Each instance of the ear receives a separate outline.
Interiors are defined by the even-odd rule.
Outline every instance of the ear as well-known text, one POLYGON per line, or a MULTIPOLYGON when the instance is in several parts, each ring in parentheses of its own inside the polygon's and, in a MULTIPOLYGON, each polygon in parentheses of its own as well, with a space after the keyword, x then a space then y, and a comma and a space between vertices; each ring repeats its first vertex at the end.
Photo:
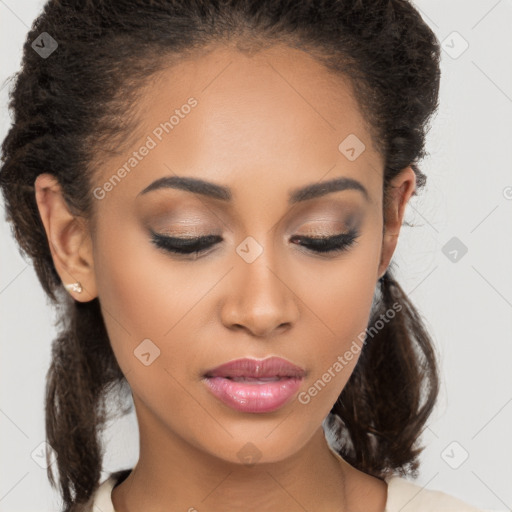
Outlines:
POLYGON ((69 284, 80 281, 83 291, 79 293, 70 291, 75 299, 82 302, 87 302, 95 298, 97 294, 92 255, 92 242, 86 221, 83 217, 75 216, 71 214, 62 194, 61 186, 55 177, 50 174, 40 174, 35 181, 35 191, 38 208, 47 236, 51 253, 56 270, 64 284, 69 284))
POLYGON ((396 248, 405 210, 407 203, 415 191, 416 185, 416 176, 411 166, 404 169, 392 180, 388 196, 384 203, 384 229, 380 263, 379 262, 378 274, 379 278, 383 276, 387 269, 396 248))

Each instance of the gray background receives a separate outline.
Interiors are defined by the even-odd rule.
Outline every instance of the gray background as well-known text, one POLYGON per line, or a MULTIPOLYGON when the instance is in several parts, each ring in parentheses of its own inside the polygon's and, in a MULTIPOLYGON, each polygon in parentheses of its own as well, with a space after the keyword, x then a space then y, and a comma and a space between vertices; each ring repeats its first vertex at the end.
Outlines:
MULTIPOLYGON (((400 282, 425 317, 442 359, 442 386, 440 398, 422 439, 425 444, 420 476, 416 482, 425 487, 444 491, 483 509, 497 511, 512 510, 512 373, 509 368, 512 360, 512 272, 512 78, 512 0, 421 0, 414 3, 443 44, 441 105, 428 136, 428 156, 421 164, 429 179, 420 196, 411 200, 405 217, 414 227, 404 226, 395 256, 400 282), (453 249, 459 250, 457 261, 453 261, 453 249), (461 244, 467 247, 467 253, 461 257, 461 244), (465 39, 469 47, 463 52, 465 39)), ((47 482, 46 471, 37 464, 38 446, 44 441, 43 393, 54 330, 54 316, 31 265, 21 257, 2 214, 0 225, 1 396, 0 401, 0 511, 57 510, 57 496, 47 482)), ((24 37, 44 2, 32 0, 0 0, 0 106, 1 110, 0 139, 4 138, 9 126, 6 77, 18 69, 24 37)), ((104 439, 107 444, 106 471, 134 465, 138 455, 138 432, 134 414, 110 426, 104 439)))

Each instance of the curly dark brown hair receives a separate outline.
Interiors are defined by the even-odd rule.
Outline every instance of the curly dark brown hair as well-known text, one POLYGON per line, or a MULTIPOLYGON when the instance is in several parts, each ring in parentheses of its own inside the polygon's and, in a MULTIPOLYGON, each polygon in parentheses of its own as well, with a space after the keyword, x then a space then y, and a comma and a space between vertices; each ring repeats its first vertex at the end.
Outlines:
MULTIPOLYGON (((58 487, 51 467, 57 466, 60 492, 66 511, 80 511, 98 487, 103 460, 102 432, 114 411, 126 414, 132 408, 116 407, 108 399, 130 399, 130 389, 111 349, 98 299, 78 303, 65 291, 55 267, 35 198, 34 182, 39 173, 50 172, 57 178, 70 209, 75 215, 93 219, 93 161, 99 154, 123 151, 137 120, 132 113, 144 83, 176 58, 208 48, 213 42, 234 41, 240 51, 255 51, 279 42, 309 53, 333 71, 349 78, 373 140, 385 162, 383 188, 385 206, 392 178, 409 165, 416 173, 417 187, 423 187, 427 179, 416 163, 425 156, 426 125, 438 106, 440 46, 433 32, 408 0, 50 0, 34 22, 25 42, 21 70, 13 76, 9 105, 14 121, 3 143, 0 183, 6 206, 6 218, 21 249, 32 259, 38 278, 54 306, 59 308, 58 335, 52 344, 52 362, 47 374, 45 408, 47 441, 55 451, 58 460, 47 468, 50 485, 58 487), (58 42, 58 48, 47 58, 41 58, 30 44, 44 31, 58 42)), ((335 427, 342 457, 359 470, 381 478, 393 473, 417 475, 422 448, 417 441, 435 404, 440 384, 435 349, 420 315, 388 269, 378 285, 378 301, 369 321, 373 325, 395 302, 402 306, 375 336, 367 336, 357 366, 330 413, 340 420, 335 427)))

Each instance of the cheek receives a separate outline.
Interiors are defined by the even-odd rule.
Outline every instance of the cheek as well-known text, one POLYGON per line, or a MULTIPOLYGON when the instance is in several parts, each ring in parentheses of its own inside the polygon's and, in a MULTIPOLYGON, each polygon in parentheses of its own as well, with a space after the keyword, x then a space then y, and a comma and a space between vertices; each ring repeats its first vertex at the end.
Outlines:
POLYGON ((190 277, 187 272, 173 271, 173 261, 155 248, 149 239, 149 234, 146 239, 137 229, 116 228, 110 226, 108 231, 97 231, 95 262, 97 285, 103 315, 111 343, 121 368, 127 368, 135 363, 134 352, 144 339, 150 339, 164 356, 165 346, 181 327, 181 320, 200 297, 195 297, 200 292, 190 287, 190 277))
MULTIPOLYGON (((212 284, 206 283, 201 286, 191 286, 194 276, 190 270, 181 271, 177 264, 154 247, 151 242, 136 232, 131 235, 126 228, 121 237, 112 229, 112 235, 98 234, 97 253, 97 267, 98 291, 101 298, 101 306, 108 334, 115 357, 134 394, 157 414, 158 409, 164 414, 160 404, 169 404, 169 410, 182 410, 181 421, 191 421, 203 412, 190 402, 189 395, 183 392, 181 382, 186 382, 189 377, 187 368, 191 353, 197 353, 198 349, 193 346, 193 308, 212 284)), ((171 417, 165 420, 171 422, 171 417)))
POLYGON ((322 380, 316 388, 321 389, 323 396, 327 403, 335 400, 350 377, 356 365, 362 349, 376 286, 378 258, 380 253, 379 237, 363 240, 353 253, 347 253, 335 263, 318 267, 314 274, 314 286, 304 282, 302 296, 305 297, 305 304, 314 323, 310 331, 316 332, 315 341, 317 363, 309 384, 322 380), (326 391, 322 390, 325 384, 326 391))
POLYGON ((335 262, 322 265, 307 274, 314 276, 314 286, 310 281, 304 284, 304 291, 302 297, 305 297, 305 304, 317 318, 323 322, 322 332, 328 337, 336 336, 340 341, 356 335, 366 328, 377 281, 377 268, 379 252, 377 245, 378 240, 363 243, 352 253, 348 253, 335 262))

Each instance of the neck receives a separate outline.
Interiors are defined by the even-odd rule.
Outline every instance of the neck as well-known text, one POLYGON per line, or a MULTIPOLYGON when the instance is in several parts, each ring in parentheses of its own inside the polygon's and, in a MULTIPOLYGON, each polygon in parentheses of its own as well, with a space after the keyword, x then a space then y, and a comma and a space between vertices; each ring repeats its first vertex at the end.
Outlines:
POLYGON ((265 512, 279 510, 300 510, 330 512, 347 512, 346 480, 348 465, 333 454, 329 448, 321 426, 304 446, 292 456, 279 462, 248 465, 231 463, 208 454, 185 442, 170 442, 167 434, 166 443, 155 442, 154 436, 149 444, 142 437, 139 461, 130 474, 112 493, 112 499, 115 510, 119 512, 132 512, 138 510, 174 510, 219 512, 229 510, 239 510, 265 512))

